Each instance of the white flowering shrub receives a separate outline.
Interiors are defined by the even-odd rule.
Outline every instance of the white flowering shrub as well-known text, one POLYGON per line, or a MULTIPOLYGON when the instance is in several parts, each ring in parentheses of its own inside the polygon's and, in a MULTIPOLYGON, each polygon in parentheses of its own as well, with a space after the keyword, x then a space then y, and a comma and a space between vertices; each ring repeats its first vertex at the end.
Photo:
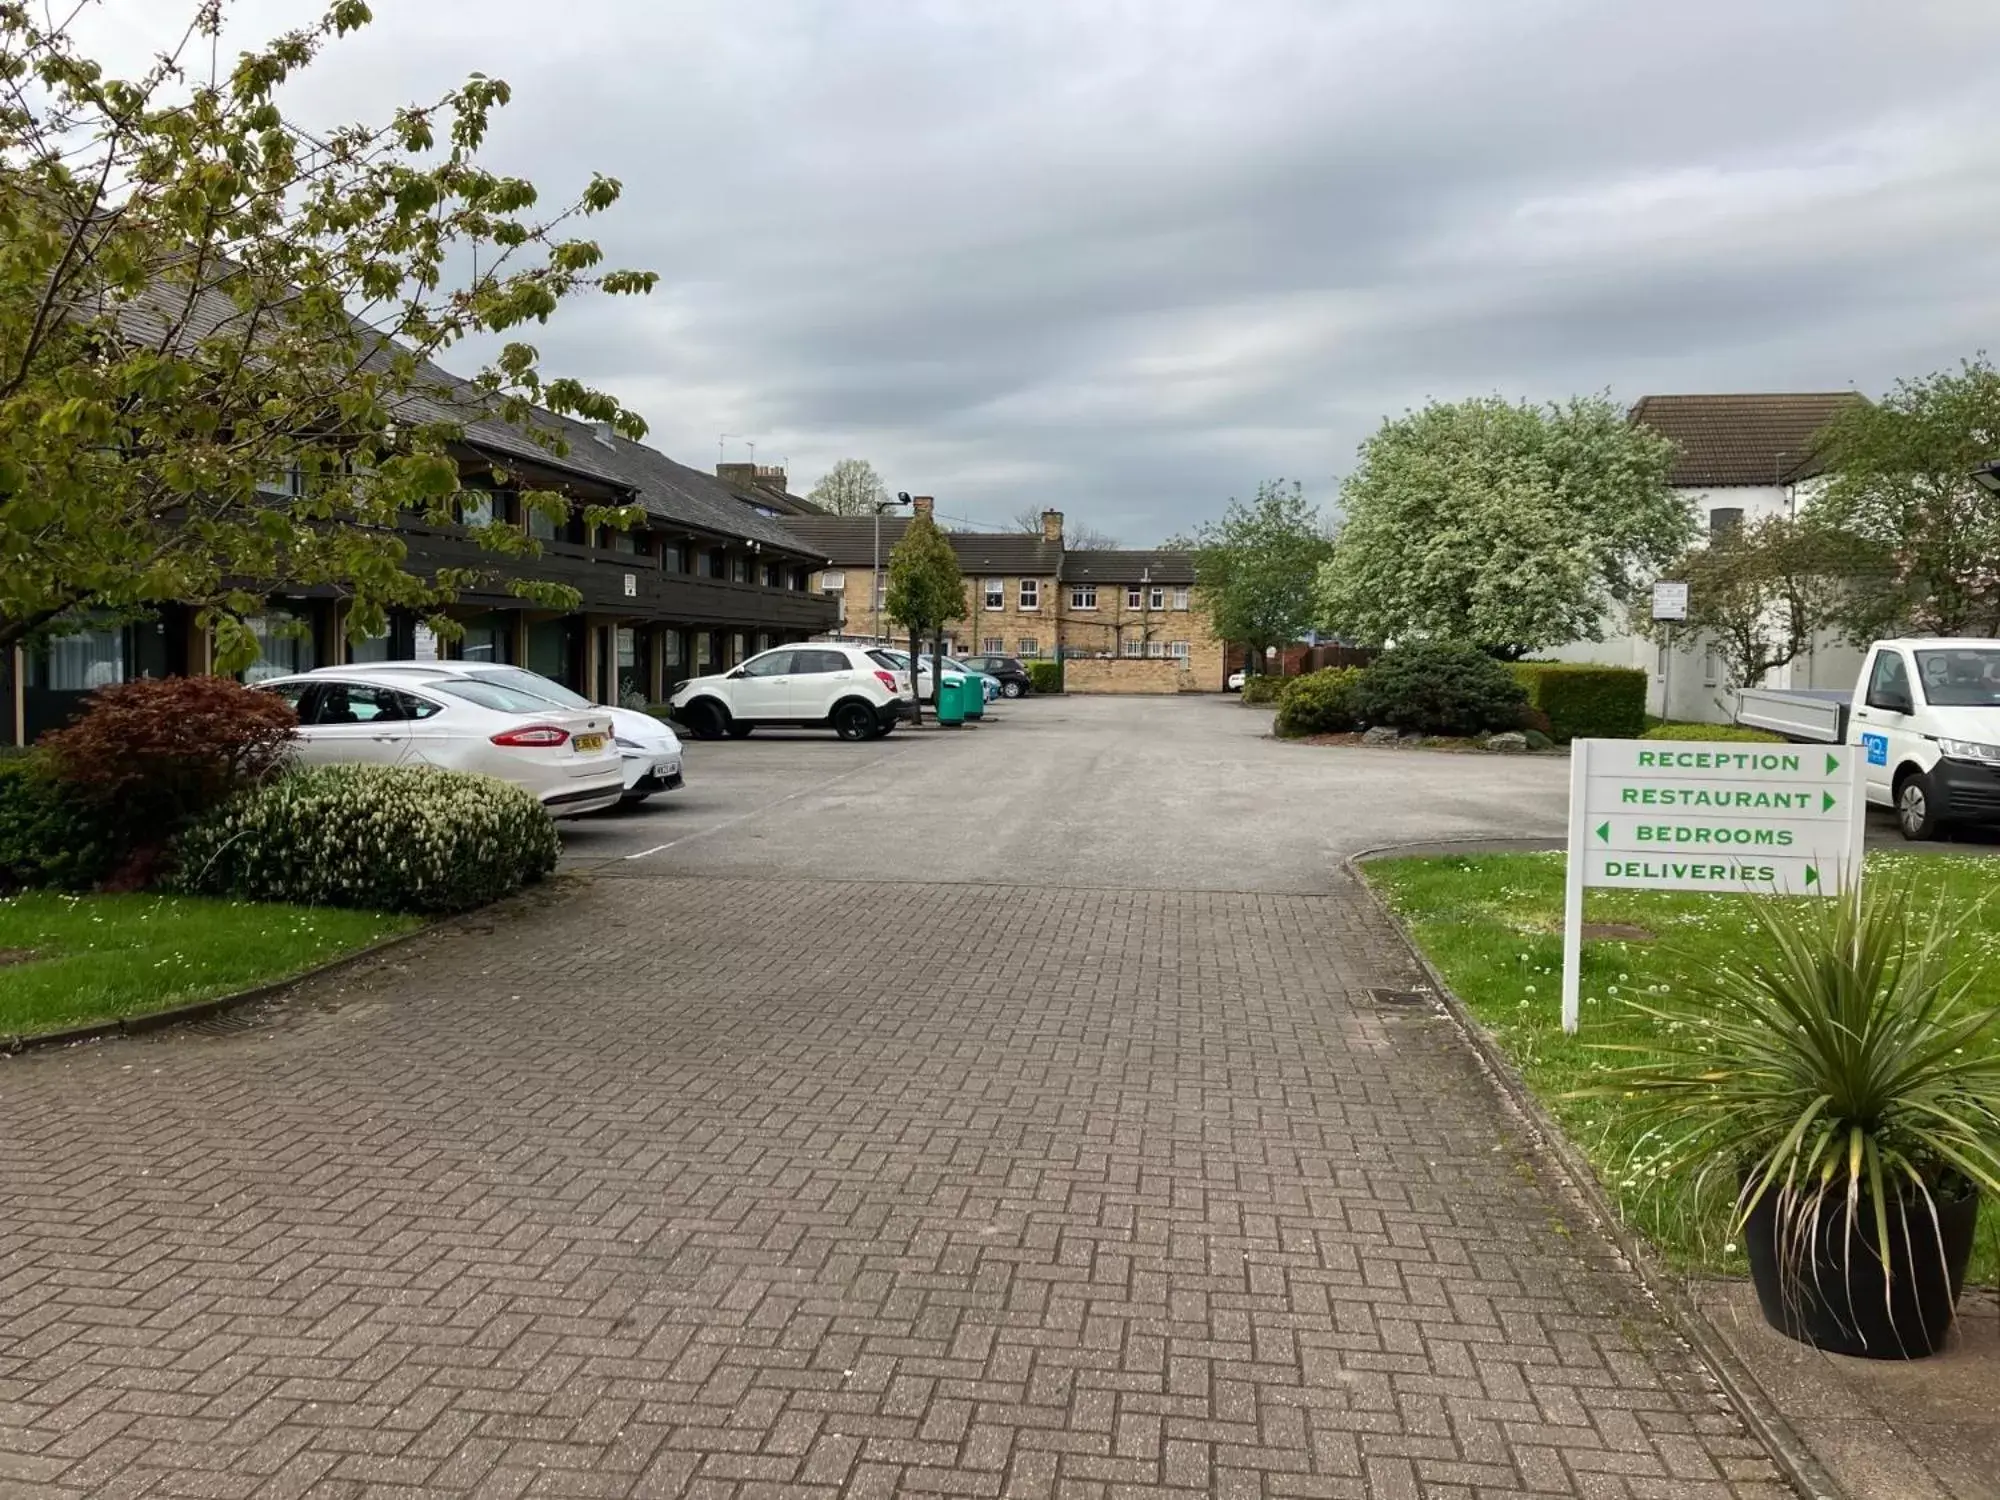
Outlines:
POLYGON ((560 848, 556 827, 535 796, 518 787, 486 776, 431 768, 341 765, 297 769, 239 797, 197 823, 178 840, 176 885, 183 891, 278 902, 429 913, 464 911, 509 894, 553 871, 560 848))

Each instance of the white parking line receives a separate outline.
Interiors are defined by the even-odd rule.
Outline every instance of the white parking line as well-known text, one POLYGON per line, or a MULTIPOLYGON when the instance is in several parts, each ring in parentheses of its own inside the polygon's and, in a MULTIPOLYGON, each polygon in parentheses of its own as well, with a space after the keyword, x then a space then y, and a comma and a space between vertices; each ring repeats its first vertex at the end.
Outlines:
POLYGON ((675 847, 710 835, 754 818, 792 801, 815 793, 895 758, 894 751, 808 787, 803 788, 731 818, 651 848, 620 857, 626 862, 642 860, 675 847))

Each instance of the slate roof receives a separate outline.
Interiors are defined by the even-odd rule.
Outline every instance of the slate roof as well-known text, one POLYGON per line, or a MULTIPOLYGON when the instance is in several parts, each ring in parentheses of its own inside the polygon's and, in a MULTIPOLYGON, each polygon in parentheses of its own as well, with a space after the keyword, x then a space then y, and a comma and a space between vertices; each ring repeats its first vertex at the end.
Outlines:
POLYGON ((1191 555, 1182 550, 1120 550, 1072 551, 1065 553, 1061 576, 1063 581, 1105 584, 1127 584, 1139 582, 1144 575, 1152 584, 1191 585, 1196 581, 1191 555))
MULTIPOLYGON (((490 414, 489 400, 476 386, 427 360, 420 365, 420 380, 428 389, 402 398, 401 406, 414 420, 459 423, 468 445, 506 460, 530 461, 548 469, 624 489, 654 519, 762 544, 804 557, 815 552, 769 518, 760 515, 730 487, 711 474, 682 465, 651 447, 620 437, 600 443, 593 425, 537 409, 531 419, 537 428, 562 439, 568 450, 558 455, 519 427, 490 414)), ((243 316, 233 301, 219 290, 205 293, 190 311, 183 296, 168 283, 156 282, 117 310, 120 329, 137 341, 160 344, 171 326, 185 318, 188 331, 198 337, 220 332, 243 316)))
MULTIPOLYGON (((1059 545, 1048 542, 1037 532, 988 533, 946 532, 965 575, 1053 576, 1058 573, 1063 554, 1059 545)), ((799 515, 784 518, 784 528, 837 566, 872 567, 876 523, 873 517, 799 515)), ((881 555, 885 566, 891 549, 907 530, 909 518, 884 516, 881 520, 881 555)))
POLYGON ((1836 413, 1865 399, 1853 391, 1779 394, 1648 395, 1634 405, 1630 418, 1677 442, 1680 451, 1670 472, 1670 482, 1677 487, 1769 486, 1793 483, 1824 471, 1814 452, 1816 437, 1836 413))

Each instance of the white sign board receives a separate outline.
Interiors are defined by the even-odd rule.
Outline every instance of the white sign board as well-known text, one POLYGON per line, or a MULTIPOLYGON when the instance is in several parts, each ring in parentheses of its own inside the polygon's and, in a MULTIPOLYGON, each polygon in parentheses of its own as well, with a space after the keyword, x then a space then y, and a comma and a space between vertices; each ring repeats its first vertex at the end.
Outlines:
POLYGON ((430 626, 420 622, 414 627, 413 659, 421 661, 435 661, 440 659, 437 636, 430 626))
POLYGON ((1562 1010, 1564 1030, 1574 1033, 1578 1024, 1583 893, 1586 887, 1832 896, 1860 881, 1866 810, 1860 755, 1844 746, 1578 739, 1572 746, 1570 819, 1565 899, 1562 1010))
POLYGON ((1656 621, 1681 621, 1687 618, 1689 602, 1689 586, 1686 582, 1666 581, 1656 581, 1653 586, 1651 616, 1656 621))
POLYGON ((623 575, 623 592, 626 597, 636 597, 638 592, 636 575, 628 573, 623 575))

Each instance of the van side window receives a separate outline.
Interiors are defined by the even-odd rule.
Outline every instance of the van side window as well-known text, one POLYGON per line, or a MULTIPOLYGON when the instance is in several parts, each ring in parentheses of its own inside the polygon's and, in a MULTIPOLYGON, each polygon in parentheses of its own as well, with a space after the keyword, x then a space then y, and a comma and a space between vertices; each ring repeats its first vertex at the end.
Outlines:
POLYGON ((1871 675, 1867 697, 1868 706, 1893 711, 1906 711, 1913 704, 1908 673, 1900 653, 1892 649, 1879 652, 1871 675))

